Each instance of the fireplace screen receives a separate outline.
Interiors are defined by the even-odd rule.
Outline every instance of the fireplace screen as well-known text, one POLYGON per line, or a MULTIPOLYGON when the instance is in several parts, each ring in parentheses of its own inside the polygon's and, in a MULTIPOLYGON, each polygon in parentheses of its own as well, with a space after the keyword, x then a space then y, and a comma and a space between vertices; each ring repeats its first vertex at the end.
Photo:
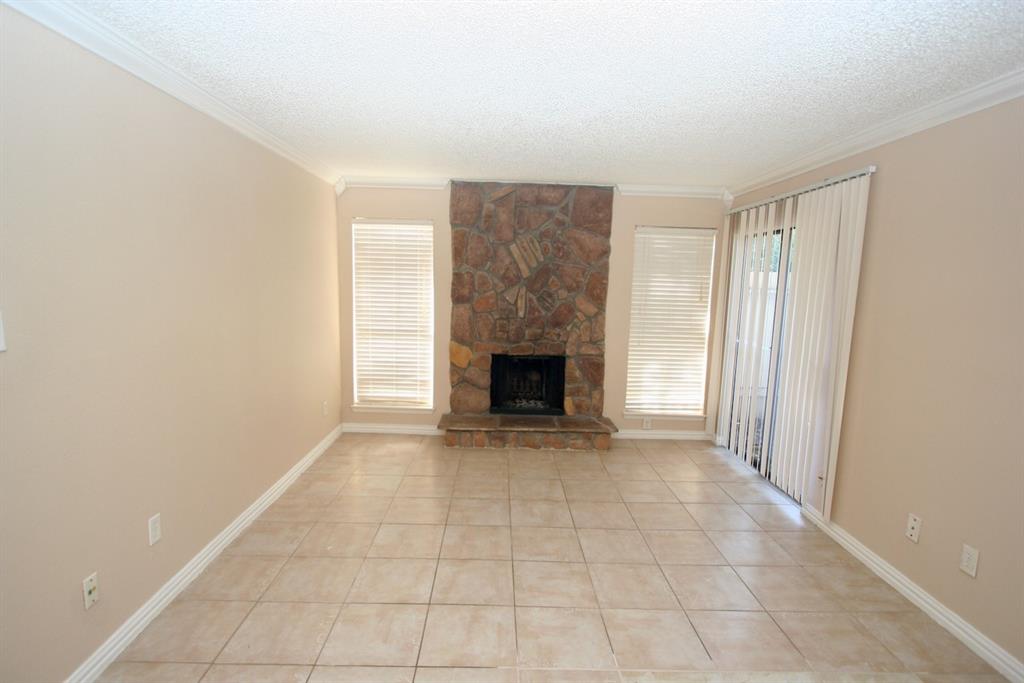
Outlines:
POLYGON ((491 412, 505 414, 564 415, 565 356, 515 356, 494 354, 492 358, 491 371, 491 412))

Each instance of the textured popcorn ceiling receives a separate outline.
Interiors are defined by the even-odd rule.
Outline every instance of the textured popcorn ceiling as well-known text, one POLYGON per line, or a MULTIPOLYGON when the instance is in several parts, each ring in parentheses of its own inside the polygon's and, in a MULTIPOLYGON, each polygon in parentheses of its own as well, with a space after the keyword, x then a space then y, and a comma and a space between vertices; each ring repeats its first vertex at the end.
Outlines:
POLYGON ((76 4, 166 64, 182 72, 243 115, 342 176, 425 177, 733 186, 832 142, 1024 66, 1024 2, 1014 0, 671 2, 217 2, 192 0, 119 2, 87 0, 76 4))

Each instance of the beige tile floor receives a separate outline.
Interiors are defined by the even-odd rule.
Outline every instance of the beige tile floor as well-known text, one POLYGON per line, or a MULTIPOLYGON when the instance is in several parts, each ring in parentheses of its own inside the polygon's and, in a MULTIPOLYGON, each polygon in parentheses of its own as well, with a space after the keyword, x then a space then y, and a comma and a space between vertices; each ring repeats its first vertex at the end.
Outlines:
POLYGON ((791 501, 721 450, 701 442, 617 441, 610 452, 444 449, 435 437, 348 435, 342 437, 123 652, 99 679, 123 683, 236 682, 284 683, 398 682, 547 683, 988 683, 1004 679, 802 517, 791 501))

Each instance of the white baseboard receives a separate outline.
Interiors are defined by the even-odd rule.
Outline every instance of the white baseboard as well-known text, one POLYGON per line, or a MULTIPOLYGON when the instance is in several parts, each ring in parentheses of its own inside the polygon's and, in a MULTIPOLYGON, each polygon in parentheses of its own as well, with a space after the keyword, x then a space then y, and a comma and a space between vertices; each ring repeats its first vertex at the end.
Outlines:
POLYGON ((655 439, 678 440, 712 440, 712 436, 706 432, 700 431, 672 430, 621 430, 611 436, 617 439, 655 439))
POLYGON ((211 541, 133 614, 89 657, 66 679, 66 683, 92 683, 109 664, 113 662, 140 632, 250 524, 268 507, 341 435, 342 427, 338 425, 238 517, 211 541))
POLYGON ((378 423, 362 423, 346 422, 341 424, 342 433, 390 434, 430 436, 439 436, 445 433, 441 430, 428 425, 404 424, 378 423))
POLYGON ((841 527, 824 519, 812 511, 804 509, 804 514, 827 534, 862 562, 872 571, 943 627, 980 657, 1013 683, 1024 683, 1024 664, 1019 660, 980 631, 846 531, 841 527))

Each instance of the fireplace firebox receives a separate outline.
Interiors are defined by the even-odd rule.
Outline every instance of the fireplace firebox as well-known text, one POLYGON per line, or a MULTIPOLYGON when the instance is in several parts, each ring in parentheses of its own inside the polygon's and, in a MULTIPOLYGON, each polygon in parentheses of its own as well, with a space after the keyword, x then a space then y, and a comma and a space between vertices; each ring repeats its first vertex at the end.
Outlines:
POLYGON ((564 415, 565 356, 520 356, 493 354, 491 361, 491 413, 506 414, 564 415))

